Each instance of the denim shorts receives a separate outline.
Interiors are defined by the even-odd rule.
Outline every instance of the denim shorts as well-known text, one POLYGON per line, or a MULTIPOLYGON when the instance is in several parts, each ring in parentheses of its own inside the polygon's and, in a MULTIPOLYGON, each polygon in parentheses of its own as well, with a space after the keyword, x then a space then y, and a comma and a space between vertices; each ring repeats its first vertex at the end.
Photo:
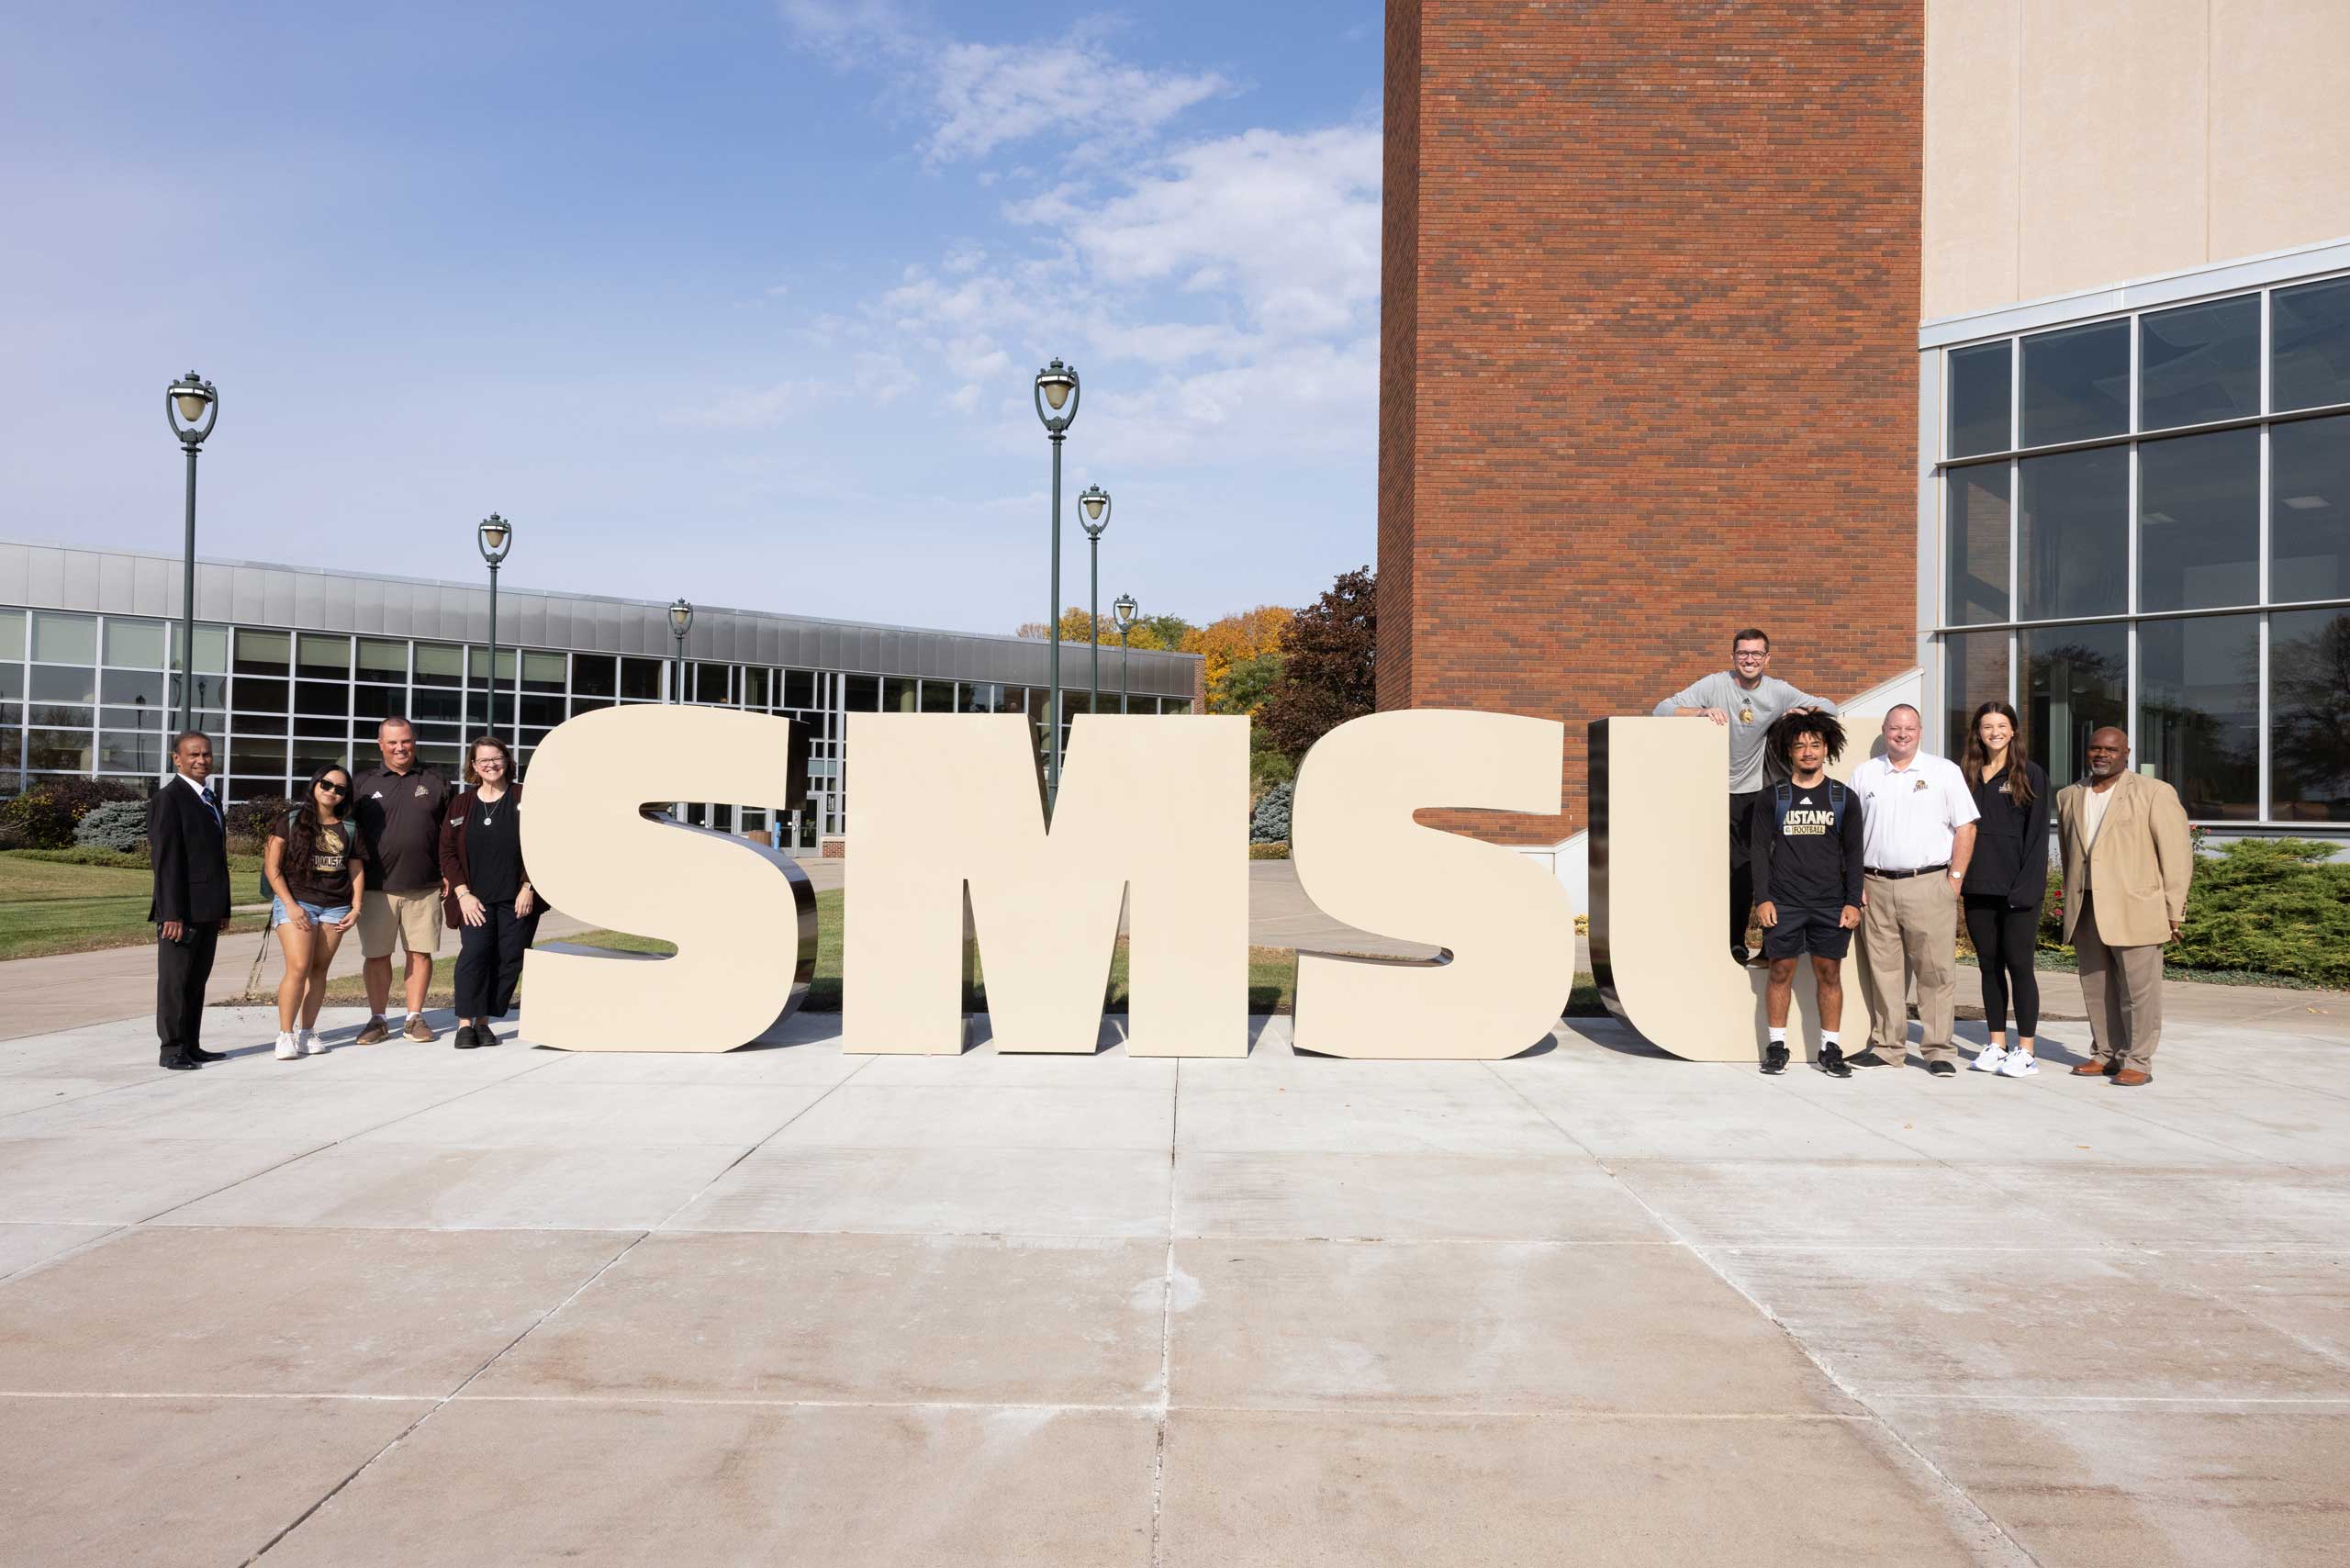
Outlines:
MULTIPOLYGON (((340 922, 351 913, 351 905, 328 906, 297 900, 297 905, 315 924, 330 924, 340 922)), ((271 923, 273 926, 287 920, 287 913, 283 899, 272 897, 271 923)))

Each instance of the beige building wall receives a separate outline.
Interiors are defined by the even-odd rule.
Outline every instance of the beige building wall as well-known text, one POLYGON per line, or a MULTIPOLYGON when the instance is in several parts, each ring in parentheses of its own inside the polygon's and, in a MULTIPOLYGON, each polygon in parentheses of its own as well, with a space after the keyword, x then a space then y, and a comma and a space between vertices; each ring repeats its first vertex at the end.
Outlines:
POLYGON ((2344 61, 2350 61, 2350 0, 1927 0, 1926 117, 1920 319, 1930 320, 2350 236, 2350 170, 2329 131, 2340 122, 2344 61))

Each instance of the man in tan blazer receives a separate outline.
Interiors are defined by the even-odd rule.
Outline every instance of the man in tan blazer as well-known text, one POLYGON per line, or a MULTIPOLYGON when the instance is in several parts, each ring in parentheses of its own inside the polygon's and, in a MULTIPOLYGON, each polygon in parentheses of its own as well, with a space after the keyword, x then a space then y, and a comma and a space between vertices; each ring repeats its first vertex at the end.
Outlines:
POLYGON ((2090 777, 2058 791, 2056 810, 2064 879, 2064 935, 2075 946, 2092 1036, 2092 1059, 2074 1068, 2075 1076, 2109 1075, 2116 1085, 2135 1087, 2151 1081, 2151 1060, 2160 1039, 2163 945, 2179 935, 2192 870, 2193 851, 2187 815, 2172 786, 2130 770, 2128 737, 2118 728, 2104 727, 2091 734, 2086 753, 2090 777))

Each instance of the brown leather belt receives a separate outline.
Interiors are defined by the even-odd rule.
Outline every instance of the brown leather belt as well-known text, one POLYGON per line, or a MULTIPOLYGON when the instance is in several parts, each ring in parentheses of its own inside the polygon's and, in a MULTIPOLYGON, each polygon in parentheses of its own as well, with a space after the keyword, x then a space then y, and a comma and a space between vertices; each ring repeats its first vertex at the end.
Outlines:
POLYGON ((1865 868, 1864 875, 1887 879, 1904 879, 1949 870, 1949 862, 1906 870, 1890 870, 1876 868, 1865 868))

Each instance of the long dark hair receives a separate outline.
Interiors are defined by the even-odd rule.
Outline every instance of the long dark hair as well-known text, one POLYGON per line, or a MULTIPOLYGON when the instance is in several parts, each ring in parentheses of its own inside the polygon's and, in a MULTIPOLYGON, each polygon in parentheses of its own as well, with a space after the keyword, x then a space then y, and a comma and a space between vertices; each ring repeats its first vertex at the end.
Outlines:
POLYGON ((1980 722, 1985 716, 1996 713, 2009 722, 2011 732, 2004 765, 2004 787, 2016 805, 2027 805, 2036 798, 2029 778, 2029 754, 2024 732, 2015 710, 2003 700, 1992 700, 1979 705, 1970 721, 1967 741, 1962 762, 1962 771, 1970 790, 1979 788, 1991 759, 1980 737, 1980 722))
POLYGON ((323 825, 317 810, 317 787, 334 772, 343 773, 346 791, 336 824, 345 831, 346 853, 356 848, 355 790, 351 770, 341 763, 331 762, 319 766, 303 790, 288 832, 285 865, 310 865, 316 847, 319 833, 323 825))

